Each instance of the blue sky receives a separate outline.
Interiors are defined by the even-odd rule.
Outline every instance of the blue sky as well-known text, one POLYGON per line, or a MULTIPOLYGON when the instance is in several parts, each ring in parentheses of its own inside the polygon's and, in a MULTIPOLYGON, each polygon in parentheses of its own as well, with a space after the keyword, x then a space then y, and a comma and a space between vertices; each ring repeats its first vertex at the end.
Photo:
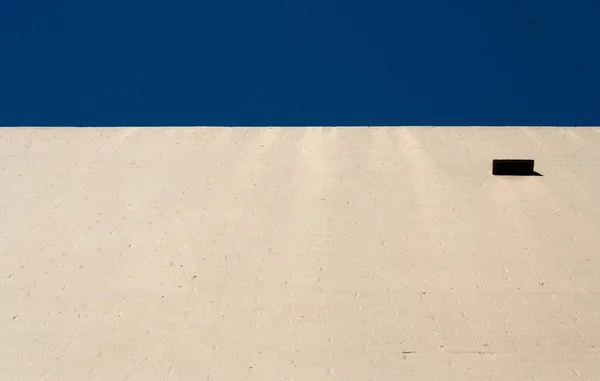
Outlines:
POLYGON ((0 4, 0 125, 468 125, 600 125, 600 1, 594 0, 557 1, 497 0, 333 1, 329 0, 113 1, 80 1, 2 0, 0 4))

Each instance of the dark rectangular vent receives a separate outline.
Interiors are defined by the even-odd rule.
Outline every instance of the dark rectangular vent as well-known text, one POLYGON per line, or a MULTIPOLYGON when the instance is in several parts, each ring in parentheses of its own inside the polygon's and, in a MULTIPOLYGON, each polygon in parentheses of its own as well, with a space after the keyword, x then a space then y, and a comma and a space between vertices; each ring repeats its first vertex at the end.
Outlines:
POLYGON ((540 174, 534 171, 534 160, 526 159, 493 159, 493 167, 492 171, 493 175, 504 176, 541 176, 540 174))

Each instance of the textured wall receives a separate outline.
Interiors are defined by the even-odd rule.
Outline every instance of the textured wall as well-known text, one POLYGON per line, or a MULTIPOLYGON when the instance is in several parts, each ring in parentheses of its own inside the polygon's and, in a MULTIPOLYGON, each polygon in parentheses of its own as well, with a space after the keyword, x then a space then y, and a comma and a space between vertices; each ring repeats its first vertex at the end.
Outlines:
POLYGON ((0 129, 0 379, 21 380, 378 380, 600 380, 600 129, 538 128, 323 128, 0 129), (491 177, 493 158, 532 158, 543 177, 491 177))

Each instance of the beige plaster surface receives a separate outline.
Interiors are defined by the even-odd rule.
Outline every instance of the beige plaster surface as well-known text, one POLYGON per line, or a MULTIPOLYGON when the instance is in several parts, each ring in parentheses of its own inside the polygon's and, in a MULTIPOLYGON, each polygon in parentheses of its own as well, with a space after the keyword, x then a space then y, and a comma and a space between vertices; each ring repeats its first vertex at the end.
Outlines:
POLYGON ((403 128, 222 128, 0 128, 0 380, 133 380, 256 381, 527 380, 600 380, 600 128, 403 128), (493 177, 490 173, 493 158, 534 158, 539 177, 493 177))

